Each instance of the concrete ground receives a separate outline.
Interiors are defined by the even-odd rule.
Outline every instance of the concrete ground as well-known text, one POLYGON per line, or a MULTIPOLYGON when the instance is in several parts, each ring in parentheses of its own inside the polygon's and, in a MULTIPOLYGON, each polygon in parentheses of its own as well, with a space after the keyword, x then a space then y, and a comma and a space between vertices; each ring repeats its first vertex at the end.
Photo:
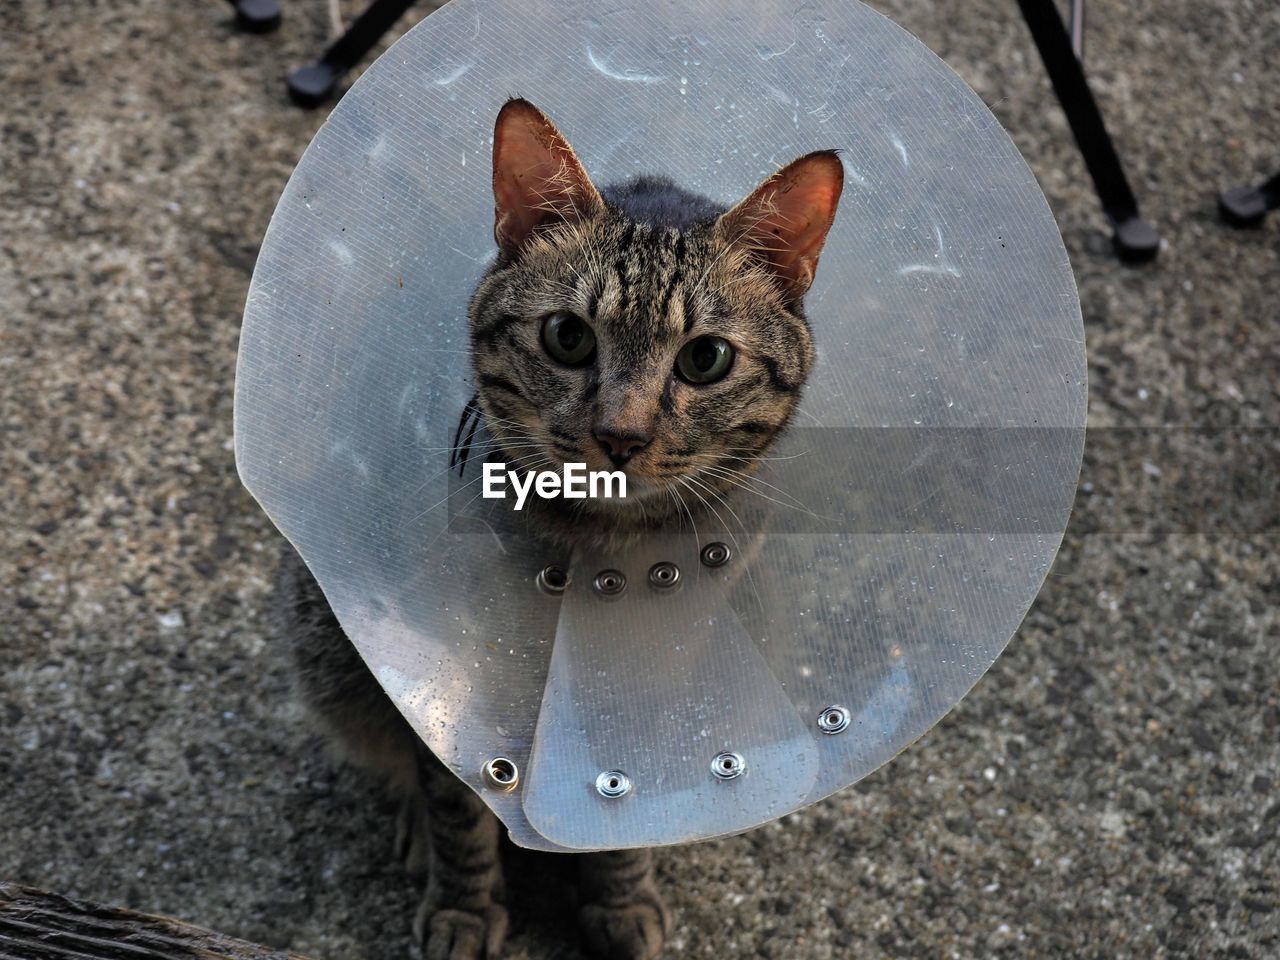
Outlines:
MULTIPOLYGON (((1075 518, 1059 560, 1029 618, 993 670, 946 720, 886 768, 827 802, 747 835, 659 855, 676 922, 671 957, 1280 957, 1280 689, 1276 425, 1280 417, 1280 214, 1259 232, 1231 232, 1214 221, 1214 190, 1280 170, 1280 8, 1269 0, 1176 0, 1153 4, 1091 3, 1088 68, 1138 190, 1168 242, 1156 265, 1127 269, 1114 260, 1081 163, 1014 5, 990 0, 934 5, 895 0, 881 7, 946 58, 994 108, 1033 166, 1058 218, 1078 276, 1089 342, 1092 437, 1075 518), (1102 429, 1178 426, 1148 453, 1150 433, 1102 429)), ((329 760, 290 697, 286 658, 263 613, 277 536, 236 480, 230 446, 232 383, 239 320, 259 238, 293 164, 324 116, 288 106, 280 78, 327 39, 331 13, 321 0, 288 2, 285 28, 268 38, 236 34, 225 3, 83 2, 0 4, 0 411, 4 512, 0 552, 0 877, 191 920, 243 937, 326 958, 402 958, 416 893, 389 857, 393 820, 372 786, 329 760)), ((567 905, 536 859, 518 858, 511 958, 576 958, 567 905)))

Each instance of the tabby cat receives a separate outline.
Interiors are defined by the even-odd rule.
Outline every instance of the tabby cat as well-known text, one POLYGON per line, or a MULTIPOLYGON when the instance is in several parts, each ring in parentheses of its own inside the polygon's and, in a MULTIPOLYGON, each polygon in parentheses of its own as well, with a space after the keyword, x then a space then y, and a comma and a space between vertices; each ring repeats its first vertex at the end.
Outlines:
MULTIPOLYGON (((834 151, 810 153, 778 171, 730 210, 663 179, 645 176, 598 190, 553 122, 526 100, 511 100, 501 109, 495 125, 493 157, 497 258, 475 290, 469 313, 477 405, 503 460, 531 470, 584 461, 590 470, 624 470, 629 480, 626 499, 574 501, 540 500, 536 521, 548 537, 567 543, 607 539, 671 522, 694 501, 731 492, 792 417, 815 354, 802 306, 839 199, 844 176, 834 151)), ((479 798, 423 746, 346 639, 319 589, 296 554, 289 550, 279 571, 279 594, 305 697, 348 758, 385 776, 403 803, 397 845, 412 867, 427 870, 430 881, 413 929, 428 960, 469 960, 500 955, 507 925, 499 851, 500 823, 479 798)), ((589 952, 613 960, 644 960, 660 953, 670 920, 654 881, 650 851, 641 850, 578 855, 580 926, 589 952)))

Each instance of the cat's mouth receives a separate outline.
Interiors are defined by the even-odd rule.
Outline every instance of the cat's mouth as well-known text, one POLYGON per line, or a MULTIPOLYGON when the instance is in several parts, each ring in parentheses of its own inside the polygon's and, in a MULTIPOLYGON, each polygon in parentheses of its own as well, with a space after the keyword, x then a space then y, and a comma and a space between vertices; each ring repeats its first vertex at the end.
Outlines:
POLYGON ((579 518, 592 513, 613 523, 632 517, 648 526, 696 508, 699 503, 721 498, 728 493, 718 476, 697 468, 706 459, 693 450, 674 447, 662 438, 621 462, 567 431, 547 427, 543 424, 521 424, 518 430, 512 425, 491 434, 505 470, 520 476, 519 482, 506 481, 512 495, 522 488, 528 491, 521 508, 526 509, 538 500, 558 510, 566 509, 579 518), (577 490, 587 489, 587 495, 565 495, 570 473, 576 478, 577 490), (538 485, 538 476, 545 474, 558 475, 547 483, 548 495, 538 485))
POLYGON ((555 460, 555 469, 562 471, 570 464, 582 464, 589 473, 619 475, 626 478, 626 496, 610 502, 610 507, 624 507, 628 504, 648 500, 664 492, 665 487, 660 477, 655 475, 652 466, 643 459, 634 458, 618 465, 605 456, 597 457, 581 454, 566 456, 552 449, 547 452, 555 460))
MULTIPOLYGON (((733 488, 717 476, 699 469, 700 459, 688 456, 674 460, 669 452, 656 449, 646 451, 622 464, 615 464, 606 457, 594 458, 576 457, 577 462, 587 459, 588 469, 621 474, 626 477, 626 496, 618 498, 603 498, 590 502, 595 511, 609 516, 634 515, 648 523, 686 513, 691 509, 697 510, 709 501, 723 501, 733 488)), ((562 469, 566 460, 557 456, 557 461, 562 469)))

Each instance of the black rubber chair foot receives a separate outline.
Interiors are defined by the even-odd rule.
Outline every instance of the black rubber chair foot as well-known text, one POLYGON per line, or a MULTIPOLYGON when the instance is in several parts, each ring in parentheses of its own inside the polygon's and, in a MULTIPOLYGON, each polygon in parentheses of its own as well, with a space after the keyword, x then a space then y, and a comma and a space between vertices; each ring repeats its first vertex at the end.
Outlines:
POLYGON ((1219 214, 1224 223, 1236 228, 1250 228, 1260 226, 1270 208, 1265 194, 1260 188, 1244 186, 1227 189, 1218 195, 1219 214))
POLYGON ((236 24, 243 31, 253 33, 266 33, 274 31, 279 27, 282 17, 281 9, 277 0, 232 0, 236 13, 236 24))
POLYGON ((1114 248, 1121 260, 1127 263, 1140 263, 1152 261, 1159 253, 1160 239, 1159 234, 1153 225, 1137 216, 1132 216, 1115 224, 1112 240, 1114 248))
POLYGON ((340 77, 340 73, 330 66, 322 62, 317 62, 300 68, 291 73, 287 80, 288 91, 292 101, 299 106, 306 108, 318 107, 331 99, 340 77))

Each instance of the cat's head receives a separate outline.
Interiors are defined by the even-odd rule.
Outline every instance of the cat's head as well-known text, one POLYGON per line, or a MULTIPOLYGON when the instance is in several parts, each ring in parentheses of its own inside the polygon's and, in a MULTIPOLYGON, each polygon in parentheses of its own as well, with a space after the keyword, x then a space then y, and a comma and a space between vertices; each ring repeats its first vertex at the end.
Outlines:
POLYGON ((497 262, 480 283, 470 305, 473 362, 486 423, 510 465, 539 470, 581 461, 590 470, 625 470, 628 498, 585 503, 613 524, 643 515, 650 518, 735 488, 791 420, 813 360, 813 345, 802 307, 842 190, 843 166, 833 151, 811 153, 782 168, 729 210, 659 179, 645 178, 598 191, 567 142, 550 120, 528 101, 512 100, 502 108, 496 121, 493 154, 497 262))

